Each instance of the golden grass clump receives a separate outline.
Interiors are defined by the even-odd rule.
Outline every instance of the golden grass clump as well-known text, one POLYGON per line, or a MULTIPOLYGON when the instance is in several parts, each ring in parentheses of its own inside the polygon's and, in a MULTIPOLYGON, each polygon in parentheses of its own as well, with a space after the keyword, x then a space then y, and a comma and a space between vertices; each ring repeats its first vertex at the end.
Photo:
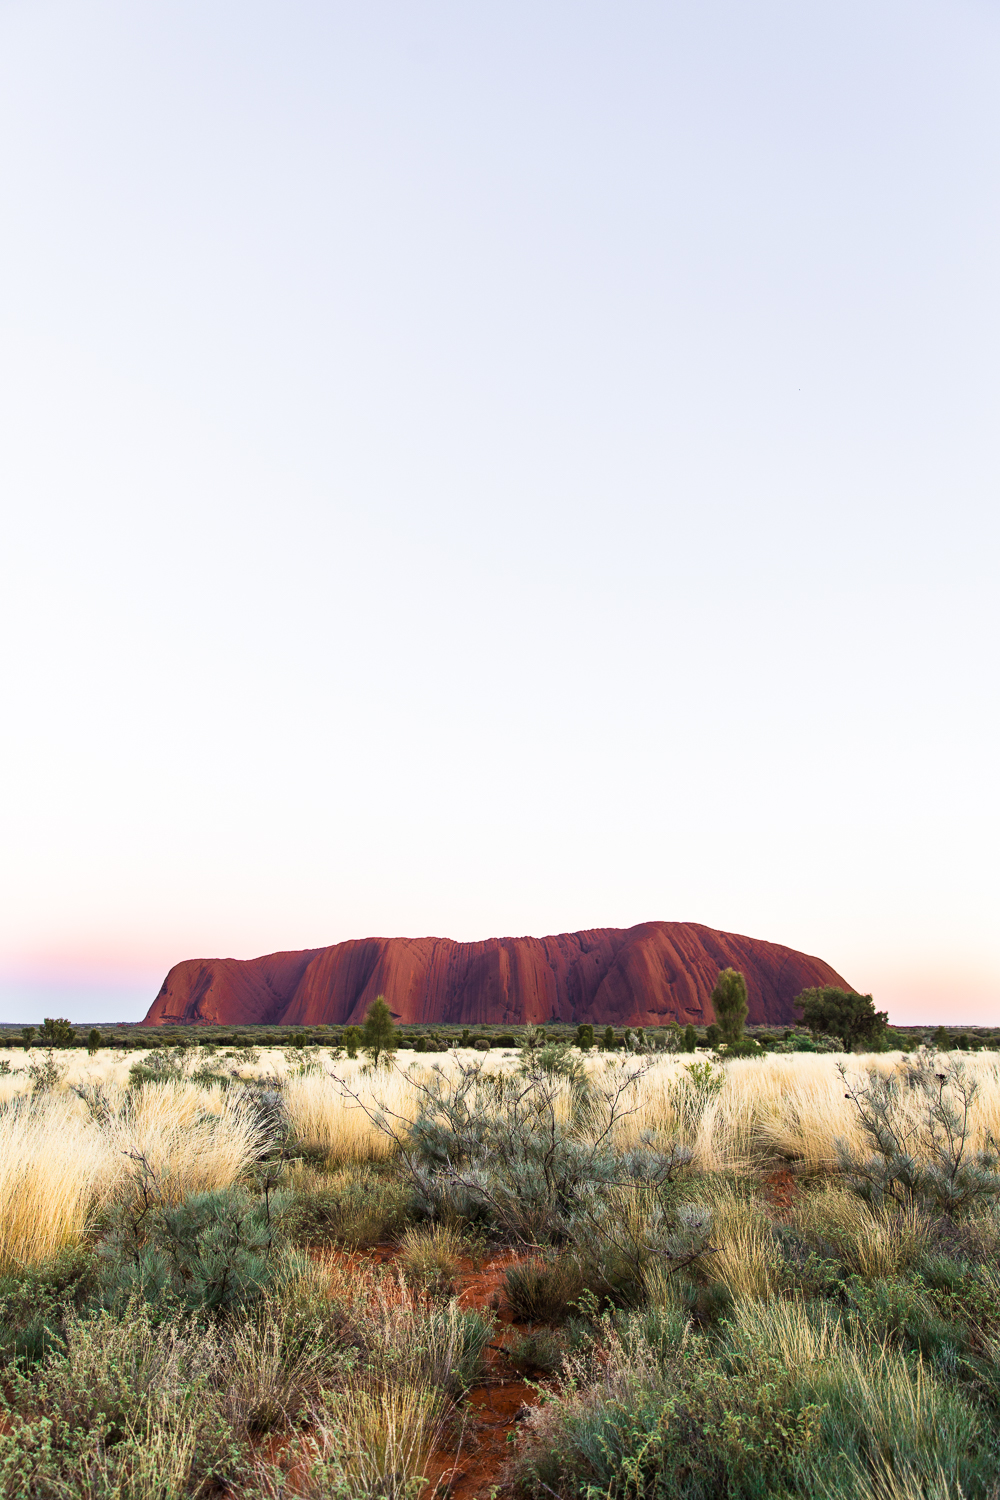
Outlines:
POLYGON ((396 1147, 392 1138, 375 1124, 371 1116, 384 1109, 396 1130, 415 1117, 418 1106, 417 1092, 405 1075, 396 1070, 382 1070, 377 1073, 365 1072, 360 1065, 348 1062, 337 1066, 337 1073, 358 1096, 361 1104, 339 1089, 329 1076, 311 1075, 290 1078, 286 1086, 285 1097, 290 1123, 297 1139, 312 1152, 325 1155, 330 1162, 378 1163, 395 1155, 396 1147))
POLYGON ((792 1222, 800 1231, 818 1236, 834 1245, 854 1271, 867 1279, 893 1276, 917 1262, 928 1245, 930 1230, 927 1220, 913 1207, 904 1209, 891 1204, 876 1206, 866 1203, 840 1183, 832 1182, 803 1194, 797 1201, 792 1212, 792 1222))
POLYGON ((412 1225, 406 1229, 400 1243, 401 1252, 400 1259, 408 1282, 416 1289, 438 1294, 450 1293, 459 1272, 462 1247, 460 1236, 453 1228, 440 1224, 428 1225, 412 1225))
POLYGON ((759 1203, 737 1193, 731 1186, 721 1184, 707 1199, 712 1215, 712 1245, 718 1248, 704 1259, 708 1280, 724 1283, 737 1303, 773 1297, 779 1289, 781 1264, 772 1233, 770 1220, 759 1203))
POLYGON ((165 1195, 176 1202, 193 1192, 229 1186, 243 1174, 261 1146, 260 1126, 251 1114, 219 1094, 188 1084, 148 1085, 129 1094, 109 1087, 103 1098, 108 1111, 103 1123, 92 1117, 82 1100, 68 1092, 50 1092, 6 1110, 0 1120, 0 1270, 40 1261, 81 1238, 93 1211, 107 1202, 138 1156, 144 1157, 156 1174, 165 1195))
POLYGON ((819 1368, 838 1353, 844 1341, 843 1325, 834 1310, 823 1308, 807 1308, 802 1302, 775 1299, 767 1302, 759 1302, 741 1309, 739 1330, 749 1346, 764 1348, 780 1355, 782 1363, 788 1370, 799 1374, 812 1368, 819 1368))
POLYGON ((62 1094, 45 1097, 38 1105, 6 1110, 0 1120, 0 1272, 45 1259, 81 1237, 94 1200, 102 1195, 108 1167, 107 1145, 95 1128, 74 1107, 77 1101, 62 1094))
POLYGON ((409 1500, 418 1493, 430 1500, 439 1488, 426 1483, 431 1456, 440 1439, 449 1403, 441 1392, 416 1383, 376 1385, 362 1383, 350 1390, 327 1394, 323 1406, 315 1412, 311 1433, 301 1442, 296 1492, 310 1500, 323 1500, 332 1492, 362 1496, 379 1496, 381 1500, 409 1500))

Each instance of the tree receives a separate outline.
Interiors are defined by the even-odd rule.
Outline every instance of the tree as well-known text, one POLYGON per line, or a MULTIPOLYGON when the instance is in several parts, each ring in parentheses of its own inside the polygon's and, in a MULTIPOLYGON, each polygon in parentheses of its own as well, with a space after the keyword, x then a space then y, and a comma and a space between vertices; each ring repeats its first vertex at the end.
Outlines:
POLYGON ((711 1000, 722 1041, 731 1047, 741 1042, 744 1034, 744 1025, 748 1007, 746 983, 743 974, 730 967, 720 972, 711 1000))
POLYGON ((683 1050, 688 1053, 692 1053, 696 1051, 697 1043, 697 1033, 695 1027, 690 1023, 684 1028, 683 1041, 683 1050))
POLYGON ((868 1044, 870 1050, 877 1050, 883 1039, 888 1021, 887 1013, 875 1011, 872 995, 862 995, 832 986, 805 989, 795 1000, 796 1008, 801 1009, 803 1022, 814 1034, 822 1033, 840 1037, 847 1052, 864 1043, 868 1044))
POLYGON ((952 1044, 950 1035, 943 1025, 939 1025, 932 1037, 932 1044, 938 1051, 947 1051, 952 1049, 952 1044))
POLYGON ((101 1038, 99 1033, 96 1028, 92 1028, 88 1034, 87 1043, 87 1047, 88 1055, 94 1056, 101 1045, 101 1038))
POLYGON ((361 1041, 361 1030, 357 1027, 352 1025, 345 1028, 342 1039, 342 1043, 349 1058, 355 1058, 361 1041))
POLYGON ((396 1031, 391 1012, 383 996, 379 995, 373 1001, 367 1011, 361 1031, 361 1045, 368 1054, 373 1065, 377 1068, 383 1059, 387 1059, 396 1049, 396 1031))
POLYGON ((581 1023, 577 1028, 576 1045, 582 1050, 588 1050, 594 1047, 594 1029, 592 1025, 581 1023))
POLYGON ((684 1034, 677 1021, 673 1018, 661 1031, 658 1040, 666 1052, 673 1054, 684 1051, 684 1034))
POLYGON ((26 1051, 32 1047, 34 1038, 36 1034, 36 1028, 33 1026, 25 1026, 22 1030, 23 1049, 26 1051))
POLYGON ((613 1029, 609 1024, 605 1029, 603 1036, 603 1048, 608 1051, 615 1050, 615 1038, 613 1029))
POLYGON ((55 1047, 72 1046, 76 1039, 74 1030, 70 1022, 64 1018, 45 1018, 40 1033, 40 1044, 46 1047, 55 1047))

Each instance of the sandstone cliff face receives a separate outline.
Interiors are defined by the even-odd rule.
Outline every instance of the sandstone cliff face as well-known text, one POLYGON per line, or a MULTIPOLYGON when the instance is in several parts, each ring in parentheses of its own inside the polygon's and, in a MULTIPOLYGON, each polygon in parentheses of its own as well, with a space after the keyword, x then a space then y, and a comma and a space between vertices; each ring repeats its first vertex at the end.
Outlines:
POLYGON ((506 938, 466 944, 435 938, 373 938, 241 961, 232 959, 189 960, 172 967, 143 1024, 304 1025, 359 1023, 376 994, 383 994, 399 1022, 516 1025, 557 1021, 650 1027, 671 1022, 705 1024, 713 1019, 709 998, 720 970, 730 965, 744 973, 748 984, 749 1024, 789 1025, 796 1019, 792 1002, 804 987, 827 984, 850 988, 826 963, 782 946, 689 923, 649 922, 627 929, 600 929, 540 938, 506 938))

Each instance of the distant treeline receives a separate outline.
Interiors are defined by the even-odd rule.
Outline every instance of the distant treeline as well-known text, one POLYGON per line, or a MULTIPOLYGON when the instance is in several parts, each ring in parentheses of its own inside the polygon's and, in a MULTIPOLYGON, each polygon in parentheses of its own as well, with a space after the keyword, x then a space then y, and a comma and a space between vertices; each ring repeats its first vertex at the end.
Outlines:
MULTIPOLYGON (((57 1018, 37 1027, 0 1026, 0 1048, 40 1047, 138 1050, 192 1046, 213 1047, 339 1048, 345 1045, 345 1027, 320 1025, 311 1027, 247 1025, 234 1028, 206 1025, 149 1028, 136 1024, 91 1027, 74 1025, 57 1018)), ((569 1043, 602 1050, 677 1051, 714 1045, 713 1027, 673 1026, 638 1028, 550 1023, 536 1033, 538 1041, 569 1043)), ((483 1050, 520 1047, 524 1030, 483 1025, 461 1026, 424 1024, 396 1026, 395 1045, 400 1050, 437 1053, 461 1046, 483 1050)), ((926 1042, 944 1050, 979 1050, 1000 1045, 1000 1028, 890 1027, 882 1040, 883 1048, 910 1050, 926 1042)), ((750 1027, 745 1030, 761 1048, 800 1051, 830 1050, 804 1028, 750 1027)))

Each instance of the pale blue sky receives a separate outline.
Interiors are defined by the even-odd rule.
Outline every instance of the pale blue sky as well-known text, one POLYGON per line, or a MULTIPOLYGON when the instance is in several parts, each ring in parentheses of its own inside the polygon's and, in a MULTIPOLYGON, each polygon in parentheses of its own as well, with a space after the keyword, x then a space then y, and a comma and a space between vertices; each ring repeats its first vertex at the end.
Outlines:
POLYGON ((988 3, 581 4, 25 3, 0 3, 0 477, 4 509, 0 1015, 140 1016, 169 964, 188 955, 249 955, 379 933, 479 938, 671 918, 699 921, 817 952, 901 1019, 1000 1020, 997 847, 1000 12, 988 3))

